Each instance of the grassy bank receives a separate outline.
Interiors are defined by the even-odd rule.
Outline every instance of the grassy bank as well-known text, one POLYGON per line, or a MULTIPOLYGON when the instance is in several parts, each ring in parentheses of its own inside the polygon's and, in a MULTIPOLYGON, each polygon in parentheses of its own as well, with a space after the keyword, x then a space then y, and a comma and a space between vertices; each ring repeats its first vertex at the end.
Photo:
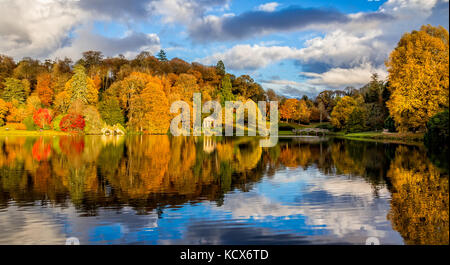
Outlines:
POLYGON ((70 133, 63 132, 51 130, 34 131, 22 130, 16 130, 10 127, 7 131, 5 127, 1 127, 0 130, 0 136, 47 136, 66 135, 70 135, 70 133))
MULTIPOLYGON (((342 131, 334 132, 330 131, 327 135, 349 139, 358 140, 373 140, 395 142, 422 142, 424 134, 422 133, 400 133, 378 132, 372 131, 368 132, 352 133, 346 133, 342 131)), ((287 136, 296 134, 291 131, 294 129, 298 129, 315 128, 322 124, 323 125, 329 125, 329 122, 319 123, 313 123, 306 125, 297 124, 293 123, 287 123, 279 122, 279 135, 287 136)))
POLYGON ((345 134, 341 137, 353 139, 359 139, 363 138, 364 139, 385 140, 392 140, 411 141, 415 141, 419 142, 423 140, 424 133, 398 133, 376 132, 362 132, 360 133, 353 133, 345 134))

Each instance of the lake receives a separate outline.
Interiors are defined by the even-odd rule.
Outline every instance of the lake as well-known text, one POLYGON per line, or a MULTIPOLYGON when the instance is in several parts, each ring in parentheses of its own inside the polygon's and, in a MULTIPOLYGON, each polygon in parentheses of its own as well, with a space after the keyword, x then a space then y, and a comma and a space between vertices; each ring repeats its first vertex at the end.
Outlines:
POLYGON ((0 244, 65 244, 67 237, 77 237, 81 244, 365 244, 368 237, 377 237, 381 244, 449 244, 449 199, 448 170, 439 168, 435 160, 430 160, 424 146, 347 140, 334 138, 294 137, 279 138, 277 146, 270 148, 261 148, 256 137, 175 137, 161 136, 106 136, 0 137, 0 244))

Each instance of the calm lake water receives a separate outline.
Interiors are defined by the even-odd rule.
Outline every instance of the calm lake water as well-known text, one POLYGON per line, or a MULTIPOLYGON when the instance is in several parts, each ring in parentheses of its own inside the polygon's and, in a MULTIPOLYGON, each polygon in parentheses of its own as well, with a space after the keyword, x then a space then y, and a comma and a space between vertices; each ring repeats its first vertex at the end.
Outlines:
POLYGON ((67 237, 77 237, 82 244, 364 244, 368 237, 377 237, 382 244, 449 244, 449 196, 448 173, 431 162, 424 147, 324 138, 280 138, 277 147, 261 148, 257 138, 219 138, 152 136, 117 137, 113 136, 9 137, 0 136, 0 244, 64 244, 67 237))

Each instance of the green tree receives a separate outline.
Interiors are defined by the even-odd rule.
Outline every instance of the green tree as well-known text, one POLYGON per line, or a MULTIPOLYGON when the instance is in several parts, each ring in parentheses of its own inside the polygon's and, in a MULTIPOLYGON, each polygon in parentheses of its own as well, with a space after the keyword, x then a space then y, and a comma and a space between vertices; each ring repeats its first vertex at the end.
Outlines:
POLYGON ((157 58, 160 59, 158 60, 162 62, 166 62, 168 61, 165 51, 161 49, 157 55, 157 58))
POLYGON ((96 104, 98 100, 98 92, 94 83, 86 74, 85 69, 82 65, 77 65, 74 70, 74 74, 70 80, 66 84, 66 90, 71 102, 73 102, 76 100, 80 100, 86 104, 96 104))
POLYGON ((120 106, 119 100, 113 97, 107 97, 107 98, 99 102, 99 111, 103 120, 109 125, 113 125, 120 124, 125 125, 124 115, 122 110, 120 106))
POLYGON ((448 146, 449 138, 449 111, 447 108, 445 111, 438 113, 431 117, 427 124, 427 131, 424 137, 424 141, 428 149, 428 151, 431 156, 433 161, 437 161, 440 163, 436 163, 439 167, 444 168, 448 171, 448 156, 449 150, 448 146))
POLYGON ((222 80, 222 86, 220 92, 221 104, 224 105, 225 103, 225 101, 233 101, 235 98, 232 92, 232 86, 231 81, 229 75, 225 75, 222 80))
POLYGON ((227 73, 226 72, 225 66, 222 60, 219 60, 216 65, 216 71, 217 75, 222 76, 223 76, 227 73))
POLYGON ((388 116, 385 120, 384 124, 384 128, 388 129, 389 132, 396 132, 395 122, 393 118, 390 116, 388 116))
POLYGON ((26 99, 27 82, 18 79, 12 78, 5 78, 4 85, 4 90, 2 94, 2 98, 6 101, 9 102, 15 99, 21 103, 24 103, 26 99))
POLYGON ((347 132, 361 132, 367 130, 366 121, 367 117, 366 112, 364 108, 359 106, 356 106, 351 113, 345 126, 347 132))

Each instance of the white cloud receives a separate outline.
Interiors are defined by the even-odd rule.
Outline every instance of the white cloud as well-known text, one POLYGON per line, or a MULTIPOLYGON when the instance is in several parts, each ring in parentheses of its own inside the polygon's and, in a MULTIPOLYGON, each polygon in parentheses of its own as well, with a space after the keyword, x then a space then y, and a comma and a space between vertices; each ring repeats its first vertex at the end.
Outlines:
POLYGON ((372 74, 375 73, 379 74, 380 79, 385 79, 388 73, 382 68, 374 68, 371 64, 367 63, 353 68, 333 68, 326 72, 322 73, 302 72, 301 74, 305 76, 310 78, 307 82, 308 84, 334 88, 341 88, 347 86, 353 86, 358 88, 369 82, 372 74))
POLYGON ((285 59, 296 58, 299 54, 299 50, 297 49, 286 46, 271 46, 249 45, 237 45, 222 53, 216 53, 203 59, 199 59, 200 62, 207 64, 215 64, 219 60, 223 60, 225 64, 228 68, 237 70, 242 69, 254 69, 264 67, 272 63, 285 59))
POLYGON ((56 1, 12 0, 0 1, 0 52, 11 56, 20 58, 24 56, 40 57, 44 57, 57 48, 62 46, 64 42, 68 37, 68 33, 78 24, 87 19, 88 14, 75 6, 75 2, 71 1, 56 1))
POLYGON ((306 63, 311 62, 319 62, 334 66, 354 66, 369 62, 373 62, 377 64, 382 64, 386 58, 386 55, 390 49, 386 44, 377 40, 377 38, 384 33, 380 30, 375 29, 361 34, 354 34, 340 30, 334 31, 322 37, 318 37, 310 39, 305 42, 306 47, 300 50, 298 57, 301 61, 306 63))
POLYGON ((386 187, 379 187, 378 192, 379 198, 375 198, 373 192, 374 188, 368 183, 362 179, 354 179, 350 180, 342 176, 325 176, 317 170, 304 171, 300 169, 292 171, 292 175, 288 177, 289 171, 276 173, 270 181, 274 190, 278 189, 283 186, 292 185, 291 182, 303 182, 305 188, 299 193, 304 196, 318 192, 323 192, 327 194, 323 199, 328 207, 317 207, 314 201, 310 202, 306 199, 301 203, 283 204, 254 191, 243 193, 226 195, 223 205, 215 210, 230 212, 235 219, 248 219, 261 220, 274 217, 294 218, 298 215, 305 216, 307 225, 322 227, 330 232, 335 236, 349 240, 359 240, 362 244, 368 235, 383 238, 389 236, 383 226, 390 227, 390 223, 385 219, 390 208, 381 206, 389 200, 390 194, 386 187), (352 238, 355 234, 362 238, 352 238), (382 204, 378 204, 381 199, 382 204), (345 203, 341 202, 346 199, 345 203))
POLYGON ((261 11, 272 12, 276 10, 276 9, 279 5, 279 3, 275 2, 271 2, 269 3, 264 4, 260 5, 259 5, 257 9, 261 11))
POLYGON ((201 19, 207 11, 214 9, 216 6, 227 10, 229 0, 156 0, 149 3, 149 7, 153 12, 162 16, 163 22, 168 23, 181 23, 189 25, 194 24, 197 20, 201 20, 201 19))
POLYGON ((160 48, 160 38, 155 34, 148 34, 132 32, 129 32, 124 36, 120 38, 110 38, 92 33, 92 29, 86 26, 79 29, 75 32, 76 36, 70 44, 55 51, 51 56, 53 58, 57 57, 62 58, 66 57, 73 58, 79 58, 82 51, 93 50, 99 50, 106 56, 115 56, 121 54, 129 58, 135 57, 140 51, 148 51, 155 54, 160 48))
POLYGON ((296 86, 300 85, 300 83, 295 81, 289 80, 273 79, 275 80, 272 80, 262 81, 262 83, 270 84, 281 85, 287 85, 296 86))
MULTIPOLYGON (((108 38, 92 32, 90 26, 94 20, 113 20, 113 14, 99 13, 94 7, 102 4, 101 0, 88 2, 75 0, 41 0, 37 1, 31 0, 2 0, 0 4, 0 52, 13 57, 17 60, 27 56, 42 59, 54 56, 69 56, 73 59, 78 59, 83 51, 97 49, 102 51, 106 55, 116 55, 120 53, 127 55, 132 55, 143 49, 154 51, 159 47, 159 38, 154 34, 131 33, 121 38, 108 38)), ((121 1, 107 2, 110 11, 123 5, 121 1)), ((123 12, 127 18, 137 11, 130 8, 129 12, 123 12)), ((133 2, 145 4, 145 0, 137 0, 133 2)), ((114 19, 121 20, 116 15, 114 19)))

